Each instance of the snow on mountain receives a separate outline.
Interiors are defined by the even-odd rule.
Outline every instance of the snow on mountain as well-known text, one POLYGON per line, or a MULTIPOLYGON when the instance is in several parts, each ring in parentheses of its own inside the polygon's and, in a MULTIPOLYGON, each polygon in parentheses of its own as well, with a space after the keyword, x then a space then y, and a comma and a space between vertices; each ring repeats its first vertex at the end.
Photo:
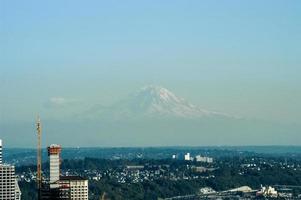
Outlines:
POLYGON ((118 102, 107 108, 96 111, 98 116, 118 118, 130 118, 149 117, 153 118, 164 117, 191 118, 210 117, 232 117, 226 114, 213 111, 206 110, 192 104, 181 98, 177 96, 167 89, 162 87, 150 85, 142 88, 137 92, 126 99, 122 101, 118 102))

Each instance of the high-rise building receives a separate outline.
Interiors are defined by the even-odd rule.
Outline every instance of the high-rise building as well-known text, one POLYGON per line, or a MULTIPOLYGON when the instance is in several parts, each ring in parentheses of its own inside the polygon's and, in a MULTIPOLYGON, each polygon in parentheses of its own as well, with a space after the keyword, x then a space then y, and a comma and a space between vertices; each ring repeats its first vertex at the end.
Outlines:
POLYGON ((53 144, 48 147, 48 154, 50 161, 50 171, 49 184, 43 185, 42 195, 42 199, 49 199, 54 200, 58 199, 63 200, 88 200, 88 180, 78 176, 60 176, 60 162, 61 146, 59 145, 53 144))
POLYGON ((49 180, 47 184, 43 184, 41 190, 41 199, 49 200, 49 199, 53 200, 62 199, 60 193, 60 186, 59 182, 60 174, 60 160, 61 146, 56 144, 52 144, 47 148, 49 159, 49 172, 50 172, 49 176, 49 180))
POLYGON ((0 153, 1 157, 0 170, 0 200, 20 200, 21 198, 21 192, 19 188, 15 173, 15 167, 11 165, 5 164, 2 163, 2 140, 0 140, 0 147, 1 145, 0 153))
POLYGON ((52 144, 52 145, 48 147, 48 154, 50 161, 50 178, 49 182, 50 184, 50 188, 58 188, 59 186, 58 182, 60 177, 60 159, 61 147, 60 145, 52 144))
POLYGON ((15 170, 14 166, 8 165, 5 164, 4 166, 3 163, 0 167, 0 199, 3 200, 15 200, 15 185, 16 179, 15 174, 15 170))

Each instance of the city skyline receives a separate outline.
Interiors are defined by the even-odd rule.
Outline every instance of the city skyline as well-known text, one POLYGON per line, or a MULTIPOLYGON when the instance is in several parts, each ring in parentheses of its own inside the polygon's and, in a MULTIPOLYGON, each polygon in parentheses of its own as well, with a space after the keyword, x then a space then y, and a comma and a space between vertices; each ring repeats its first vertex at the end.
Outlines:
POLYGON ((0 0, 0 200, 124 200, 170 200, 235 199, 240 200, 273 199, 294 200, 301 199, 301 55, 301 0, 254 0, 250 1, 232 0, 203 0, 101 1, 51 0, 47 1, 29 0, 0 0))

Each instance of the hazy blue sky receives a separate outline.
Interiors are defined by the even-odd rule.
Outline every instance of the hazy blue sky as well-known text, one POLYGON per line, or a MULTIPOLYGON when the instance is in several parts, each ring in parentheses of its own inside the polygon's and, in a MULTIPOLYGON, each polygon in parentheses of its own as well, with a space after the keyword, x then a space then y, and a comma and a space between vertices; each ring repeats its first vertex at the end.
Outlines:
POLYGON ((62 118, 70 113, 77 112, 95 104, 107 105, 148 84, 161 85, 196 104, 208 109, 212 109, 249 118, 254 118, 289 123, 301 123, 301 0, 288 0, 216 1, 212 0, 204 1, 178 1, 174 0, 166 1, 159 0, 145 1, 81 1, 71 0, 31 1, 0 0, 0 81, 1 121, 33 121, 38 112, 45 118, 62 118))

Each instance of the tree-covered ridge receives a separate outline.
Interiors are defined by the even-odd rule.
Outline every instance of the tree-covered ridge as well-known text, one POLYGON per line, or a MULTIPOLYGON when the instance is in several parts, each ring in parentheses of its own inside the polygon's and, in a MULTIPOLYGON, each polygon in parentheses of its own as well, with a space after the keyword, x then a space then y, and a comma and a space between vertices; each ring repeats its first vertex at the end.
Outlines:
MULTIPOLYGON (((88 158, 77 160, 64 160, 61 167, 63 173, 76 174, 89 177, 89 185, 90 199, 98 200, 101 195, 106 193, 109 198, 113 200, 124 199, 151 199, 164 198, 181 195, 198 194, 201 187, 210 187, 217 191, 221 191, 246 185, 254 189, 258 189, 261 185, 293 185, 297 186, 301 185, 301 162, 297 159, 289 159, 281 157, 232 157, 220 158, 211 164, 192 161, 188 161, 168 159, 154 160, 156 159, 137 159, 127 160, 123 159, 115 160, 88 158), (143 169, 135 170, 129 170, 126 166, 143 166, 143 169), (202 167, 202 169, 213 169, 205 171, 197 172, 196 167, 202 167), (101 179, 95 180, 94 178, 98 174, 101 179)), ((34 183, 21 182, 21 187, 23 195, 23 199, 34 199, 34 183)), ((28 167, 21 167, 17 169, 18 174, 29 169, 28 167)), ((44 173, 47 174, 47 164, 44 164, 44 173)), ((299 195, 299 189, 295 188, 293 192, 299 195)), ((34 170, 33 166, 30 170, 34 170)))

